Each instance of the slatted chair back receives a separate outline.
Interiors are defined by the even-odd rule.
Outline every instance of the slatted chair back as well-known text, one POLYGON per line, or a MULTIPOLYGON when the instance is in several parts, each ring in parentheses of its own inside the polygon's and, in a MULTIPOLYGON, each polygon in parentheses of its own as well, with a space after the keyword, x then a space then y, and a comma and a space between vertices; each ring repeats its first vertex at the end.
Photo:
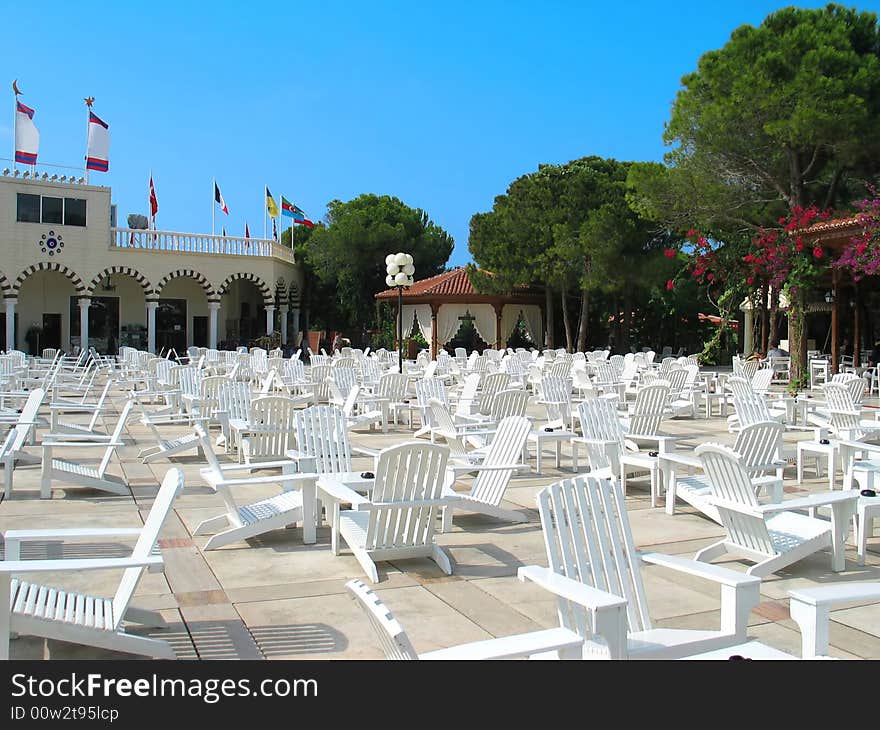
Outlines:
MULTIPOLYGON (((537 502, 549 567, 556 573, 594 588, 625 598, 628 628, 630 633, 652 629, 640 567, 640 559, 633 540, 620 482, 583 475, 553 483, 538 493, 537 502)), ((589 613, 581 606, 561 598, 557 602, 558 615, 562 626, 588 638, 593 633, 589 613)))
POLYGON ((760 394, 765 395, 769 392, 774 373, 773 369, 769 367, 756 370, 751 380, 751 386, 753 391, 760 394))
POLYGON ((298 383, 302 383, 306 380, 304 363, 298 359, 291 358, 284 361, 282 372, 282 379, 286 384, 291 385, 298 383))
POLYGON ((407 397, 408 381, 407 376, 399 373, 384 373, 379 377, 376 389, 376 394, 381 397, 388 398, 393 402, 401 402, 407 397))
POLYGON ((285 452, 295 447, 295 434, 294 417, 297 409, 295 400, 286 396, 273 395, 254 398, 251 402, 249 422, 248 445, 248 457, 269 458, 284 458, 285 452))
POLYGON ((518 389, 506 389, 497 393, 493 399, 491 408, 489 414, 490 420, 497 422, 502 419, 509 416, 524 416, 527 408, 529 395, 527 391, 518 389))
MULTIPOLYGON (((160 532, 170 512, 174 500, 184 487, 184 474, 180 468, 172 468, 167 471, 131 554, 131 558, 143 560, 149 558, 155 547, 160 532)), ((125 570, 112 602, 113 626, 114 631, 119 628, 125 616, 126 610, 145 570, 143 567, 132 567, 125 570)))
POLYGON ((380 366, 377 360, 365 357, 361 359, 359 365, 358 380, 359 384, 365 387, 372 388, 376 387, 380 379, 382 374, 380 366))
MULTIPOLYGON (((830 382, 822 386, 827 405, 827 409, 830 419, 830 426, 835 435, 846 440, 860 440, 867 434, 860 424, 861 418, 859 407, 855 402, 850 391, 850 381, 843 382, 830 382)), ((859 377, 858 381, 863 381, 859 377)))
POLYGON ((505 363, 505 367, 504 371, 507 372, 511 379, 522 380, 524 376, 526 376, 528 371, 525 363, 519 358, 514 356, 507 359, 505 363))
POLYGON ((749 474, 745 467, 744 457, 728 447, 715 443, 704 443, 695 449, 695 454, 699 457, 712 489, 722 524, 728 532, 728 539, 737 545, 764 555, 773 555, 777 552, 774 547, 764 519, 759 512, 751 513, 747 510, 737 510, 735 506, 754 508, 759 507, 753 484, 749 474))
POLYGON ((661 422, 665 414, 664 408, 669 396, 670 386, 668 381, 658 380, 651 384, 639 389, 629 423, 629 433, 635 435, 654 436, 659 434, 661 422))
POLYGON ((568 359, 562 358, 558 358, 547 368, 546 375, 557 377, 565 377, 570 374, 571 366, 571 361, 568 359))
POLYGON ((541 395, 540 400, 546 409, 548 426, 566 429, 571 421, 572 399, 572 378, 546 376, 543 380, 541 386, 541 395))
POLYGON ((614 367, 618 374, 622 373, 626 364, 626 361, 623 355, 616 354, 609 357, 609 361, 614 367))
POLYGON ((587 373, 586 369, 578 367, 573 367, 571 372, 573 388, 576 388, 582 397, 595 397, 597 392, 592 381, 587 373))
POLYGON ((251 366, 255 372, 261 375, 266 373, 268 370, 268 355, 267 351, 261 348, 252 348, 250 354, 251 366))
POLYGON ((745 466, 769 465, 779 457, 785 427, 777 421, 768 420, 755 422, 742 427, 738 434, 733 448, 735 452, 742 455, 745 466))
POLYGON ((200 395, 199 415, 210 418, 214 416, 219 407, 219 401, 218 396, 220 389, 230 382, 226 376, 220 375, 202 377, 200 385, 200 395))
POLYGON ((280 373, 282 370, 284 358, 280 355, 274 355, 268 358, 267 367, 269 371, 274 371, 280 373))
POLYGON ((855 377, 847 381, 844 381, 845 386, 848 388, 852 397, 854 404, 859 405, 862 403, 866 390, 868 387, 868 381, 863 377, 855 377))
POLYGON ((172 384, 180 389, 182 395, 198 396, 200 389, 200 383, 203 376, 201 371, 196 366, 184 365, 186 366, 176 365, 171 367, 169 373, 170 379, 172 384))
POLYGON ((28 438, 34 428, 39 409, 45 397, 45 390, 42 388, 36 388, 30 392, 20 413, 16 427, 16 437, 12 444, 12 449, 13 453, 19 452, 23 449, 28 438))
MULTIPOLYGON (((120 412, 119 417, 113 431, 110 439, 111 443, 116 443, 121 440, 122 432, 126 426, 131 410, 134 405, 134 399, 127 399, 120 412)), ((103 477, 112 456, 115 451, 116 446, 108 446, 97 469, 97 473, 99 477, 103 477)))
POLYGON ((330 356, 319 354, 313 354, 310 358, 310 363, 312 367, 317 366, 330 365, 330 356))
POLYGON ((353 357, 348 357, 341 356, 332 358, 330 364, 332 368, 341 368, 356 369, 356 363, 353 357))
POLYGON ((645 358, 645 353, 634 353, 633 357, 633 361, 639 371, 646 369, 649 366, 645 358))
POLYGON ((765 398, 761 395, 748 391, 740 392, 733 395, 734 408, 736 413, 739 429, 756 423, 774 420, 771 415, 765 398))
POLYGON ((661 361, 659 370, 659 374, 661 378, 667 378, 669 373, 674 367, 678 365, 676 358, 672 357, 664 357, 661 361))
POLYGON ((419 658, 407 634, 384 603, 360 580, 354 579, 344 585, 357 604, 366 615, 371 626, 378 640, 386 659, 391 660, 415 660, 419 658))
POLYGON ((737 376, 732 376, 727 379, 726 386, 731 392, 734 397, 754 394, 750 381, 743 377, 737 376))
MULTIPOLYGON (((530 421, 523 416, 507 416, 498 423, 497 430, 489 446, 482 464, 487 467, 495 467, 519 464, 531 427, 530 421)), ((517 469, 512 465, 510 469, 495 469, 480 471, 474 479, 469 494, 470 498, 496 507, 500 505, 511 478, 517 469)))
POLYGON ((424 369, 423 378, 432 378, 436 376, 438 365, 437 361, 431 361, 426 364, 424 369))
POLYGON ((245 421, 249 418, 252 398, 252 390, 247 382, 231 381, 227 379, 217 390, 217 409, 231 419, 240 419, 245 421))
POLYGON ((619 383, 619 378, 616 370, 610 362, 594 362, 595 384, 598 388, 607 388, 612 387, 619 383))
POLYGON ((330 365, 312 365, 309 370, 309 377, 313 385, 316 402, 329 402, 329 389, 326 381, 331 371, 330 365))
POLYGON ((741 376, 750 381, 758 371, 760 363, 758 360, 746 360, 741 363, 741 376))
POLYGON ((468 354, 465 348, 461 347, 455 347, 454 350, 454 356, 457 358, 463 358, 467 359, 468 354))
POLYGON ((479 373, 472 373, 466 376, 456 404, 456 415, 472 415, 474 410, 474 406, 477 396, 477 391, 480 383, 481 377, 479 373))
POLYGON ((683 393, 688 377, 688 372, 684 367, 668 372, 666 379, 667 379, 670 385, 669 394, 670 401, 683 397, 683 393))
POLYGON ((371 507, 365 538, 365 550, 379 550, 386 548, 424 547, 433 543, 436 523, 446 502, 441 499, 442 488, 445 481, 449 449, 443 445, 417 442, 407 442, 381 450, 376 459, 374 485, 371 496, 371 507))
POLYGON ((625 449, 625 434, 617 414, 616 398, 604 396, 580 402, 577 411, 583 437, 587 440, 586 449, 590 467, 593 471, 608 469, 615 476, 619 476, 619 460, 625 449), (605 442, 600 444, 590 442, 605 442))
POLYGON ((468 461, 467 449, 462 437, 458 435, 454 420, 447 407, 439 400, 432 397, 429 401, 429 407, 431 414, 431 421, 434 425, 433 430, 434 436, 438 435, 443 438, 450 451, 450 458, 462 461, 468 461))
POLYGON ((298 452, 316 458, 315 471, 322 473, 351 472, 351 450, 346 415, 339 407, 325 405, 314 405, 297 411, 294 417, 298 452))
POLYGON ((104 413, 104 405, 110 389, 113 384, 112 380, 108 379, 98 399, 95 404, 87 429, 89 432, 93 432, 98 420, 99 420, 104 413))
POLYGON ((424 420, 424 425, 432 427, 435 425, 431 420, 431 413, 429 407, 429 402, 431 398, 438 398, 448 409, 449 403, 447 390, 441 379, 436 378, 416 380, 415 385, 417 401, 424 420))
POLYGON ((353 367, 331 367, 329 376, 334 382, 339 389, 341 393, 347 394, 354 386, 358 385, 358 377, 357 370, 353 367))
POLYGON ((644 353, 646 363, 650 366, 653 364, 656 356, 656 352, 652 350, 649 350, 644 353))
POLYGON ((479 412, 484 415, 490 415, 493 400, 497 393, 506 388, 510 380, 509 373, 499 372, 485 375, 481 381, 481 391, 479 406, 479 412))

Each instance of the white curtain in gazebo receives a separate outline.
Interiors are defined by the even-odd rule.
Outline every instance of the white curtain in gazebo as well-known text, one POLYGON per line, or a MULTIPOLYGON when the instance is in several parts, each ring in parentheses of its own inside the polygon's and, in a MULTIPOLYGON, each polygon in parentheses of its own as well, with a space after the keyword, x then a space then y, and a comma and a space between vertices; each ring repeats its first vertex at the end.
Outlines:
POLYGON ((523 314, 527 330, 530 337, 535 344, 540 347, 543 341, 542 313, 539 305, 524 305, 521 307, 523 314))
POLYGON ((506 341, 510 339, 519 319, 520 313, 522 309, 521 305, 506 304, 503 308, 501 325, 502 345, 506 341))
POLYGON ((402 307, 403 323, 403 337, 405 338, 409 336, 412 329, 414 317, 416 313, 417 307, 413 305, 405 305, 402 307))
POLYGON ((437 336, 439 346, 443 346, 452 339, 460 329, 461 323, 460 317, 464 316, 467 311, 467 306, 462 304, 442 304, 439 308, 437 318, 437 327, 438 331, 437 336))
POLYGON ((431 345, 433 337, 432 327, 431 308, 430 304, 421 304, 414 307, 419 329, 429 346, 431 345))
POLYGON ((474 325, 477 332, 482 339, 489 345, 494 346, 496 342, 496 315, 494 307, 489 304, 474 304, 467 307, 474 319, 474 325))

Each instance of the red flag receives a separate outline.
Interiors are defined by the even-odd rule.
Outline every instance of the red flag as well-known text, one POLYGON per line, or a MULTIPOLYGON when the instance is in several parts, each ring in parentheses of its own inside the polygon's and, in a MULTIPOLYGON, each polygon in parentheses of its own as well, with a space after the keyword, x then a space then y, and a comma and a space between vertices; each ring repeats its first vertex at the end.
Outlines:
POLYGON ((246 239, 250 238, 250 235, 248 225, 246 221, 245 232, 245 237, 246 239))
POLYGON ((150 203, 151 217, 155 218, 158 210, 158 203, 155 190, 153 181, 152 176, 150 176, 149 187, 150 191, 149 198, 150 203))

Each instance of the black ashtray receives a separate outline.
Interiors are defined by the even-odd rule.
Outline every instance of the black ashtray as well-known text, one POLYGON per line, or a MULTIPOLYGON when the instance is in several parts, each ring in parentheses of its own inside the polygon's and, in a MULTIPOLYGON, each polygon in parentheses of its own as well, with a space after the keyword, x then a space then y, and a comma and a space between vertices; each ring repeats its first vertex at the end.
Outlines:
POLYGON ((728 660, 738 661, 751 660, 751 658, 748 658, 741 655, 736 654, 728 657, 728 660))
POLYGON ((360 474, 361 478, 366 479, 373 479, 375 478, 375 474, 373 472, 365 471, 360 474))
POLYGON ((860 495, 866 497, 876 497, 876 491, 871 489, 865 489, 861 490, 860 495))
POLYGON ((547 426, 549 427, 544 427, 544 432, 553 432, 555 428, 547 426))
POLYGON ((823 445, 828 445, 830 444, 830 440, 828 439, 822 439, 818 442, 823 445))
POLYGON ((410 402, 410 400, 408 399, 403 399, 402 403, 403 402, 405 404, 409 404, 410 402))
POLYGON ((659 452, 657 451, 649 451, 648 454, 651 457, 655 457, 659 456, 659 452))

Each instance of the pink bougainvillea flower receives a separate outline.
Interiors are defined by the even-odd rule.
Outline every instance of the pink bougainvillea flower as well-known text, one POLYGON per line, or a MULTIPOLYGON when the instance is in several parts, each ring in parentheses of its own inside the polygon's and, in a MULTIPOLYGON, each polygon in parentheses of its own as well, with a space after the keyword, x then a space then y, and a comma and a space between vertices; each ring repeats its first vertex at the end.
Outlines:
POLYGON ((674 288, 674 282, 672 279, 668 279, 666 285, 666 289, 669 290, 673 290, 674 288))
POLYGON ((692 229, 694 228, 687 230, 687 234, 686 234, 688 238, 693 237, 695 234, 696 236, 696 229, 692 229))
POLYGON ((668 248, 664 250, 664 256, 668 258, 672 258, 676 256, 676 252, 674 249, 668 248))
POLYGON ((823 258, 824 254, 824 252, 821 246, 816 246, 813 250, 813 256, 818 259, 819 259, 823 258))

